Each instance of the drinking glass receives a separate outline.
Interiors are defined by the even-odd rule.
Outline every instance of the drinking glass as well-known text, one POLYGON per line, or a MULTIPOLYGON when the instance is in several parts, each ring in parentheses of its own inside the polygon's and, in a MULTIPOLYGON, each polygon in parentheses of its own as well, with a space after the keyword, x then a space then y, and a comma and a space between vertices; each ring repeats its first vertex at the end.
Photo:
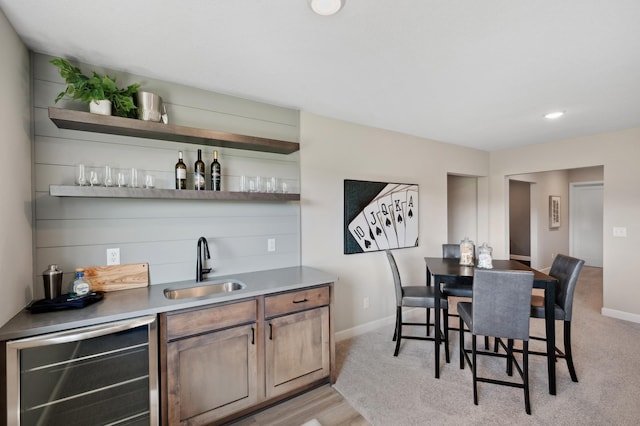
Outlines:
POLYGON ((121 168, 118 172, 117 177, 117 186, 120 187, 126 187, 127 185, 127 175, 126 170, 122 169, 121 168))
POLYGON ((112 168, 108 165, 104 167, 104 185, 105 187, 109 187, 113 186, 114 183, 112 173, 112 168))
POLYGON ((100 177, 99 170, 98 170, 94 168, 89 171, 89 182, 90 186, 99 186, 100 184, 100 177))
POLYGON ((138 186, 138 174, 139 176, 138 169, 136 168, 131 168, 130 175, 130 187, 135 188, 139 187, 138 186))
POLYGON ((155 184, 155 180, 153 174, 146 172, 145 175, 145 182, 144 187, 147 188, 154 188, 155 184))
POLYGON ((75 179, 75 183, 78 185, 83 186, 87 185, 87 180, 86 176, 85 165, 83 164, 77 164, 76 167, 75 179))
POLYGON ((264 192, 270 193, 274 193, 277 192, 276 179, 275 177, 266 177, 268 178, 264 178, 264 192))
POLYGON ((279 191, 284 194, 288 193, 288 185, 286 181, 284 179, 280 179, 279 186, 279 191))

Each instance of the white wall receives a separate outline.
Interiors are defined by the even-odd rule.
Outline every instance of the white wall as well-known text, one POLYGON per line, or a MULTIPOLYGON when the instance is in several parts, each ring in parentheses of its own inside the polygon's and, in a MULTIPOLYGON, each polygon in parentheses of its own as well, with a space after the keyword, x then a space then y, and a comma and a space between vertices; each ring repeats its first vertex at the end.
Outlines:
MULTIPOLYGON (((345 334, 395 315, 395 301, 391 273, 384 252, 343 255, 343 179, 415 183, 419 185, 419 247, 394 250, 404 282, 425 284, 424 256, 441 256, 441 244, 447 241, 447 173, 485 177, 488 172, 488 153, 314 115, 301 112, 301 180, 302 192, 301 207, 302 263, 335 272, 339 277, 336 287, 336 330, 345 334), (363 309, 363 297, 370 297, 370 308, 363 309)), ((478 216, 487 217, 483 210, 478 216)))
POLYGON ((603 314, 640 322, 640 288, 637 284, 637 272, 633 257, 640 243, 640 190, 638 184, 640 180, 640 168, 636 167, 640 155, 640 127, 610 133, 529 146, 521 148, 491 152, 490 203, 490 228, 491 239, 494 243, 494 253, 499 256, 507 254, 508 246, 505 211, 506 187, 506 175, 597 166, 604 165, 604 198, 603 285, 603 314), (619 226, 627 228, 627 238, 612 237, 612 229, 619 226))
POLYGON ((447 181, 447 200, 448 222, 448 237, 446 243, 455 244, 459 243, 467 237, 478 245, 482 244, 478 239, 478 216, 477 212, 478 208, 478 185, 476 177, 449 175, 447 181))
POLYGON ((22 308, 30 299, 33 271, 32 242, 32 222, 33 214, 32 203, 31 132, 30 109, 31 99, 29 53, 0 9, 0 50, 3 56, 0 65, 0 139, 3 155, 3 164, 0 168, 0 198, 3 202, 0 224, 0 271, 2 271, 0 306, 0 324, 3 324, 22 308))
MULTIPOLYGON (((48 192, 50 184, 73 184, 75 163, 81 163, 98 167, 106 164, 125 169, 135 167, 154 173, 158 188, 174 188, 174 168, 179 150, 183 150, 189 173, 193 171, 197 149, 201 148, 207 169, 215 147, 59 129, 48 117, 48 110, 56 96, 65 86, 49 56, 34 54, 34 88, 36 237, 35 246, 36 264, 34 282, 41 281, 40 273, 50 263, 58 263, 65 273, 65 283, 77 266, 106 265, 106 248, 120 248, 122 263, 148 262, 152 284, 195 278, 196 242, 200 236, 208 237, 212 260, 207 264, 216 270, 210 276, 298 265, 300 261, 299 204, 295 202, 263 202, 192 200, 102 199, 50 197, 48 192), (276 252, 267 252, 267 238, 276 238, 276 252)), ((120 86, 140 81, 143 90, 157 93, 166 101, 170 123, 294 141, 299 137, 299 111, 226 96, 166 82, 114 72, 80 64, 85 73, 95 70, 116 76, 120 86)), ((299 153, 288 155, 218 148, 222 165, 223 190, 239 190, 240 175, 256 175, 286 178, 291 188, 299 187, 299 153)), ((85 104, 67 101, 54 106, 88 110, 85 104)), ((42 285, 35 285, 35 298, 41 297, 42 285)), ((194 187, 188 178, 188 188, 194 187)))
POLYGON ((603 181, 604 177, 604 168, 601 166, 596 166, 592 167, 588 167, 569 170, 569 183, 582 182, 599 182, 603 181))

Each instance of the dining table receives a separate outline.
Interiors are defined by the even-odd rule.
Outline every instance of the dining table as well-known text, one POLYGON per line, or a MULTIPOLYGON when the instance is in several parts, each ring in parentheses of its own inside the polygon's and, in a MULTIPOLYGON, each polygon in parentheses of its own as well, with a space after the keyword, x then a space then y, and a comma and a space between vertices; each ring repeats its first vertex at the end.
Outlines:
MULTIPOLYGON (((554 315, 556 279, 521 262, 514 260, 508 260, 492 259, 492 266, 494 270, 509 270, 530 271, 534 273, 533 288, 544 289, 545 311, 546 345, 549 388, 549 394, 556 395, 555 352, 555 319, 554 315)), ((440 330, 440 293, 442 284, 473 284, 474 266, 462 266, 457 258, 425 257, 427 285, 434 285, 435 313, 435 330, 440 330)), ((440 332, 435 332, 435 377, 439 379, 440 365, 440 343, 442 339, 440 332)))

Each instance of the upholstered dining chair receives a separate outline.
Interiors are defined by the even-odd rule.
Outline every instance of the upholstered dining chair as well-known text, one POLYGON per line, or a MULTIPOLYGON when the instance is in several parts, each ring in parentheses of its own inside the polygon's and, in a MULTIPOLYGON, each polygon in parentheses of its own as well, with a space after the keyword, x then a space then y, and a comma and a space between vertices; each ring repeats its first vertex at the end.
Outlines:
MULTIPOLYGON (((557 279, 559 281, 556 286, 554 315, 556 320, 563 321, 564 325, 564 331, 563 335, 564 345, 564 353, 556 346, 556 357, 565 359, 571 378, 573 382, 578 382, 572 358, 571 339, 571 332, 572 310, 574 294, 579 275, 586 261, 561 254, 557 254, 552 264, 549 275, 557 279)), ((545 318, 544 296, 533 295, 532 299, 531 308, 531 318, 545 318)), ((529 354, 546 356, 546 352, 531 351, 529 354)), ((546 337, 541 337, 531 336, 531 339, 546 341, 546 337)))
MULTIPOLYGON (((443 285, 442 293, 448 297, 450 296, 455 297, 472 299, 472 283, 447 283, 443 285)), ((460 244, 442 244, 442 257, 445 258, 460 259, 460 244)), ((485 337, 485 349, 489 349, 489 341, 488 337, 485 337)), ((449 313, 448 318, 455 318, 459 316, 454 313, 449 313)), ((449 327, 450 330, 459 331, 458 327, 449 327)), ((427 314, 427 321, 429 321, 429 317, 427 314)))
POLYGON ((527 414, 531 414, 529 390, 528 359, 529 321, 533 282, 533 272, 527 271, 491 270, 475 269, 474 276, 472 302, 458 302, 459 324, 459 344, 460 368, 464 370, 465 360, 472 370, 474 403, 478 406, 478 382, 488 383, 524 389, 525 409, 527 414), (505 357, 507 361, 507 372, 511 373, 514 365, 520 376, 521 382, 478 376, 478 355, 505 357), (507 354, 477 350, 477 335, 508 339, 507 354), (515 359, 513 348, 514 340, 522 340, 522 365, 515 359), (471 334, 471 350, 464 347, 464 323, 468 327, 471 334))
MULTIPOLYGON (((435 341, 435 337, 410 335, 403 335, 403 326, 424 326, 429 330, 429 323, 407 322, 403 321, 403 308, 406 307, 431 309, 435 307, 434 287, 424 285, 414 286, 407 286, 402 284, 401 277, 394 256, 390 250, 385 250, 390 266, 392 272, 396 298, 396 317, 394 339, 396 342, 394 356, 398 356, 401 342, 402 339, 427 340, 435 341)), ((446 362, 450 361, 448 346, 448 325, 445 319, 444 326, 443 342, 445 346, 445 352, 446 362)), ((440 300, 440 306, 446 319, 448 311, 448 302, 446 297, 442 296, 440 300)), ((441 332, 439 329, 434 332, 441 332)))

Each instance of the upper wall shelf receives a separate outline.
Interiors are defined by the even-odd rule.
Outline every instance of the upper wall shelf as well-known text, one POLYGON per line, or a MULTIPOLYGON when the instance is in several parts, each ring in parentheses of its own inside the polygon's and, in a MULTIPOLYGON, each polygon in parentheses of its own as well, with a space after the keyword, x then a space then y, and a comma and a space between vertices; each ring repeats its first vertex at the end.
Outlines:
POLYGON ((246 192, 210 191, 182 190, 151 188, 132 188, 77 186, 56 185, 50 185, 49 195, 59 197, 115 198, 134 198, 157 199, 180 199, 203 200, 267 201, 300 201, 300 194, 294 193, 268 193, 246 192))
POLYGON ((285 154, 289 154, 299 150, 299 143, 257 137, 204 129, 188 127, 114 116, 108 116, 79 111, 49 107, 49 118, 55 123, 58 128, 145 138, 230 148, 285 154))

